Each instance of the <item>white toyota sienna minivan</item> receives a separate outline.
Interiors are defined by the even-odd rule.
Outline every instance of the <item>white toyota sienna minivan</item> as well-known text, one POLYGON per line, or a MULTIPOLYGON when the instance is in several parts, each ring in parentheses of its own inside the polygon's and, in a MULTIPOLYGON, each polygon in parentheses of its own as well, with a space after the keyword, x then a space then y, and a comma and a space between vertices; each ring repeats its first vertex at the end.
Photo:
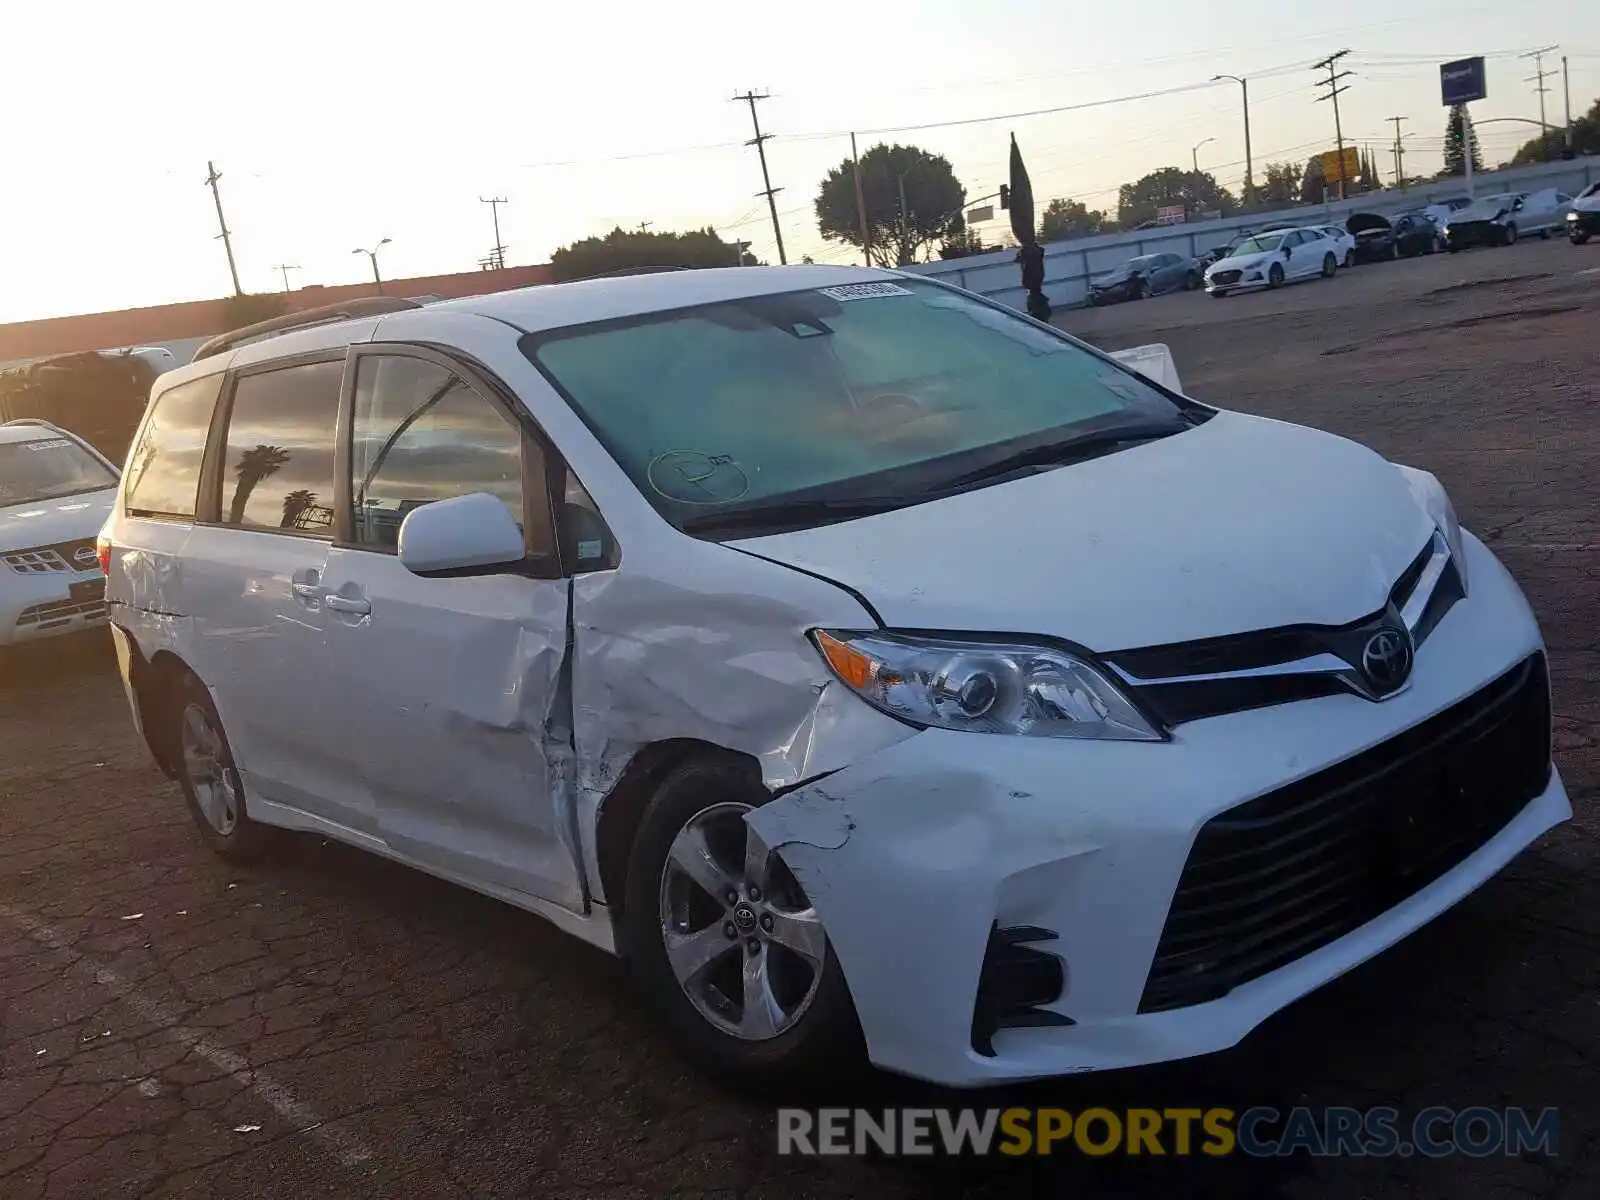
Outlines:
POLYGON ((704 1062, 769 1080, 825 1071, 859 1050, 880 1067, 957 1086, 1174 1059, 1229 1047, 1273 1012, 1394 943, 1481 885, 1571 809, 1551 760, 1549 691, 1542 637, 1522 593, 1485 545, 1461 527, 1438 480, 1334 435, 1203 405, 1049 327, 933 280, 862 268, 661 271, 425 305, 377 300, 224 334, 157 382, 102 540, 113 629, 136 723, 216 852, 248 857, 281 828, 333 837, 511 902, 627 959, 672 1029, 704 1062))

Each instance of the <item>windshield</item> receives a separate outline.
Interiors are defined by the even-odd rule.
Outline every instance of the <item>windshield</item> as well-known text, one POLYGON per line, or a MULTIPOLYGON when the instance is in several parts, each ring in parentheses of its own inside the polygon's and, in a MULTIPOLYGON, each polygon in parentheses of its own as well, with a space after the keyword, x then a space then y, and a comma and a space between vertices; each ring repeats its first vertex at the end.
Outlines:
POLYGON ((1232 252, 1230 256, 1241 256, 1254 254, 1275 252, 1279 248, 1283 239, 1282 233, 1274 235, 1260 235, 1246 240, 1238 245, 1232 252))
POLYGON ((49 499, 114 487, 118 476, 70 438, 49 438, 17 442, 0 443, 0 504, 8 505, 49 499))
POLYGON ((656 509, 679 527, 707 528, 709 515, 782 501, 827 502, 892 497, 895 507, 925 499, 1008 451, 1126 431, 1137 437, 1187 428, 1185 409, 1142 377, 1010 312, 935 284, 903 278, 753 297, 526 336, 522 348, 560 390, 656 509))

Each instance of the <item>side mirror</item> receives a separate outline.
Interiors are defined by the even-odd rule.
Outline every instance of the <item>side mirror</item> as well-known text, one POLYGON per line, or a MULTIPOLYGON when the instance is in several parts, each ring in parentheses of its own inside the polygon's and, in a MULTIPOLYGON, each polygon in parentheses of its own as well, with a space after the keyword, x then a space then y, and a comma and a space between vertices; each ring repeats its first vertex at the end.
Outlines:
POLYGON ((486 493, 475 493, 425 504, 411 511, 402 522, 398 537, 398 555, 402 564, 413 573, 426 576, 490 573, 522 562, 526 554, 523 535, 502 501, 486 493))

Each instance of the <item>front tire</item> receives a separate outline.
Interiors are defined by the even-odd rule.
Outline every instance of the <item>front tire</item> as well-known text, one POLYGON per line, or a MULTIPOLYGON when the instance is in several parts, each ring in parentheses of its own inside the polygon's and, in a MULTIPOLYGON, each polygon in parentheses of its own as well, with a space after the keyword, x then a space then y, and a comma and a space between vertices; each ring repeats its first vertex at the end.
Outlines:
POLYGON ((1280 287, 1284 283, 1285 277, 1282 265, 1274 263, 1269 270, 1268 277, 1269 287, 1274 289, 1280 287))
POLYGON ((1507 226, 1504 230, 1501 236, 1501 245, 1508 247, 1515 245, 1518 239, 1518 231, 1516 226, 1513 224, 1507 226))
POLYGON ((640 821, 630 853, 622 927, 624 952, 646 995, 687 1053, 712 1069, 750 1083, 792 1085, 818 1083, 864 1061, 862 1037, 849 991, 815 909, 780 857, 765 847, 743 818, 771 798, 752 766, 727 759, 693 759, 671 771, 657 788, 640 821))
POLYGON ((1570 235, 1570 240, 1573 245, 1578 246, 1584 245, 1589 241, 1591 234, 1586 231, 1580 231, 1574 230, 1570 235))
POLYGON ((167 718, 174 723, 171 735, 178 781, 194 821, 211 850, 226 859, 245 862, 259 857, 271 847, 276 831, 251 819, 247 811, 244 790, 224 728, 208 691, 198 679, 190 675, 177 687, 170 703, 165 706, 167 718))

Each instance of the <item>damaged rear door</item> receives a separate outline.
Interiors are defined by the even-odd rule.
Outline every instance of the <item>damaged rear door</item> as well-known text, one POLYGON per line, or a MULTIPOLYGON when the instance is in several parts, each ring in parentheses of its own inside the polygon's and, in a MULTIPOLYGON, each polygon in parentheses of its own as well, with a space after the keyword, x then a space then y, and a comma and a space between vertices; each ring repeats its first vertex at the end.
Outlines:
POLYGON ((332 673, 344 695, 349 754, 373 795, 380 834, 395 852, 438 872, 482 887, 507 888, 581 910, 583 895, 565 790, 571 747, 564 666, 568 636, 569 588, 561 573, 552 524, 544 447, 536 435, 517 421, 486 384, 440 354, 406 347, 371 346, 354 349, 347 383, 341 479, 348 481, 348 533, 331 552, 325 576, 332 673), (400 523, 422 503, 484 492, 501 499, 525 533, 526 559, 514 568, 453 578, 419 577, 403 567, 396 554, 400 523))

